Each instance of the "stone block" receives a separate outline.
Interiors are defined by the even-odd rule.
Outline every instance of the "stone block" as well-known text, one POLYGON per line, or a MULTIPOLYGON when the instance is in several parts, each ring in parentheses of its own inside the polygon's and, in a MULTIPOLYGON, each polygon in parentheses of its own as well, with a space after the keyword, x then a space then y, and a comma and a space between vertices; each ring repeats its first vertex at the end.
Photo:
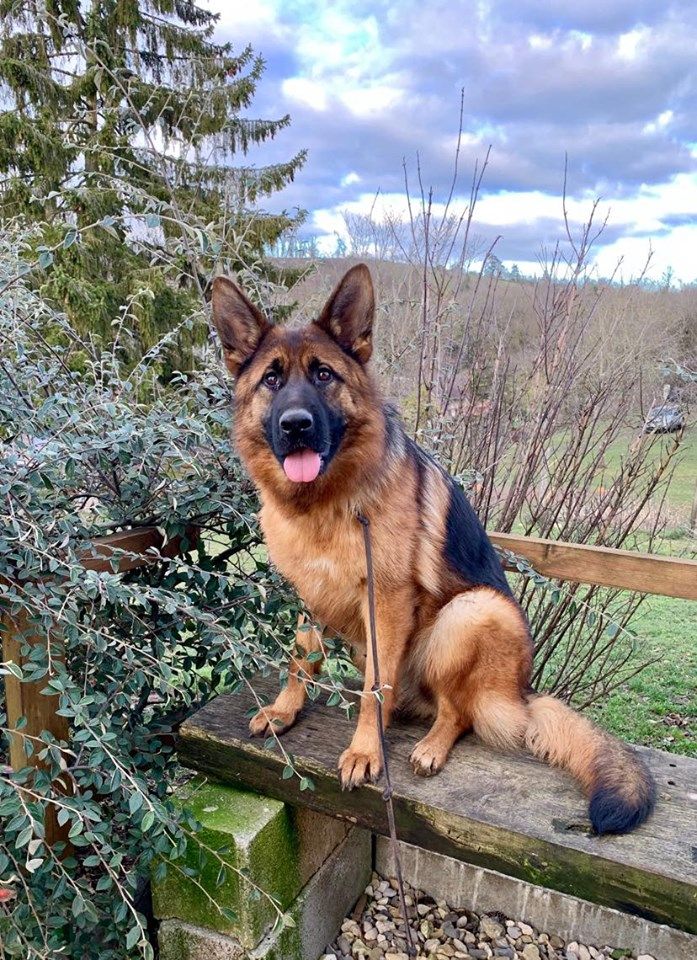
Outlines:
POLYGON ((372 842, 370 834, 354 827, 319 868, 287 910, 293 926, 276 927, 251 948, 236 937, 223 935, 213 930, 177 919, 167 919, 161 922, 159 933, 160 960, 315 960, 323 954, 325 946, 335 938, 346 914, 356 901, 369 881, 371 873, 372 842))
POLYGON ((197 835, 200 851, 192 842, 184 860, 167 863, 167 874, 162 880, 153 880, 153 910, 158 919, 176 918, 188 924, 234 936, 244 948, 251 948, 259 942, 276 919, 277 912, 269 897, 276 901, 282 910, 286 910, 335 848, 347 835, 348 825, 304 808, 297 808, 251 792, 195 778, 178 791, 177 801, 190 810, 203 827, 197 835), (200 854, 205 859, 202 871, 194 877, 185 876, 181 868, 198 868, 200 854), (224 914, 223 910, 234 914, 234 919, 224 914))

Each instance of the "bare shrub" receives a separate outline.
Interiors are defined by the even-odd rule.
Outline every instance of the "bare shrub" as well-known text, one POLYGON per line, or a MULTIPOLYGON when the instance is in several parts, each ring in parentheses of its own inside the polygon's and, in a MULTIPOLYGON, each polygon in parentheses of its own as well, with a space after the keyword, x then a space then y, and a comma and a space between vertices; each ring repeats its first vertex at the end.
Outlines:
MULTIPOLYGON (((375 263, 382 304, 380 343, 382 371, 414 434, 464 484, 479 515, 490 529, 604 546, 652 550, 664 526, 664 499, 683 436, 666 439, 640 435, 645 413, 661 382, 660 357, 675 351, 683 357, 684 321, 665 301, 666 291, 648 289, 642 281, 622 287, 595 280, 589 267, 593 247, 604 227, 593 204, 587 223, 574 233, 563 206, 566 241, 548 254, 540 280, 524 283, 507 281, 494 254, 495 243, 485 249, 473 233, 474 213, 488 159, 473 173, 467 204, 456 203, 459 187, 458 146, 448 195, 439 203, 425 186, 417 159, 415 191, 405 168, 409 213, 407 223, 394 216, 374 225, 372 213, 361 221, 362 237, 380 237, 379 250, 397 250, 400 263, 375 263)), ((576 584, 536 586, 531 576, 521 575, 516 589, 530 618, 536 647, 535 684, 584 707, 601 698, 645 666, 630 624, 643 599, 638 595, 576 584)), ((324 295, 333 266, 326 273, 320 296, 324 295)), ((683 314, 692 307, 683 291, 683 314)), ((676 292, 667 293, 674 307, 676 292)))

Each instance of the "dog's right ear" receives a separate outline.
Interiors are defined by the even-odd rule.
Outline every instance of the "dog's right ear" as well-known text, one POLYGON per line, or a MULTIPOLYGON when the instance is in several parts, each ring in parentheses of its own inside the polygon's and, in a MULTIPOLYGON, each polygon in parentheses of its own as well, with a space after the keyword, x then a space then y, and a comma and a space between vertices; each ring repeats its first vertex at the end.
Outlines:
POLYGON ((242 291, 228 278, 220 276, 213 279, 212 290, 212 311, 213 319, 222 344, 225 363, 231 374, 236 375, 241 367, 253 354, 271 325, 259 310, 250 302, 242 291))

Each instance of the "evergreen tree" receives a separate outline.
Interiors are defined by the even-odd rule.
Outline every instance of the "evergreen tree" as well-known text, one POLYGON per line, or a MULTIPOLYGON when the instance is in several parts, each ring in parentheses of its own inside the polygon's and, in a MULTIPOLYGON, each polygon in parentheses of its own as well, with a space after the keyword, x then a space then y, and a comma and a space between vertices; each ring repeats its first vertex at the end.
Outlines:
MULTIPOLYGON (((303 163, 304 152, 283 163, 258 167, 238 163, 251 147, 273 138, 290 119, 259 120, 240 116, 252 101, 265 64, 248 46, 239 53, 212 38, 218 16, 187 0, 0 0, 0 176, 0 215, 5 223, 16 216, 36 225, 38 260, 45 269, 41 290, 64 308, 78 328, 109 340, 112 323, 125 313, 135 336, 130 349, 135 358, 192 312, 216 262, 233 269, 260 261, 262 253, 294 221, 287 215, 264 215, 253 209, 263 198, 286 185, 303 163)), ((179 366, 190 363, 195 334, 177 338, 170 363, 179 366)))

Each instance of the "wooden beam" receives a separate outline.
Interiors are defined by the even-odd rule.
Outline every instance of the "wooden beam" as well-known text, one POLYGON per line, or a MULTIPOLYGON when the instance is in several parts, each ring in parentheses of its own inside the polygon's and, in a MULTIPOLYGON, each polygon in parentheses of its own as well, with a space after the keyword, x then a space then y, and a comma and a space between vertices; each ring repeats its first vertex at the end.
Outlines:
MULTIPOLYGON (((489 534, 491 540, 499 547, 525 557, 534 568, 542 574, 552 578, 693 600, 697 600, 697 561, 621 550, 598 546, 575 544, 538 538, 493 532, 489 534)), ((515 564, 507 564, 507 569, 516 570, 515 564)))
MULTIPOLYGON (((470 736, 457 745, 442 774, 428 780, 414 775, 407 759, 424 728, 401 725, 390 730, 388 737, 398 836, 407 842, 527 881, 697 933, 697 760, 641 748, 656 778, 660 797, 654 816, 635 833, 620 837, 590 835, 584 796, 569 776, 521 754, 505 755, 485 747, 470 736)), ((300 791, 298 778, 281 779, 285 762, 279 751, 264 750, 261 740, 249 738, 247 712, 255 703, 250 693, 220 696, 183 724, 179 739, 179 757, 182 764, 220 781, 228 781, 297 805, 311 807, 387 836, 388 831, 381 783, 342 793, 336 771, 337 758, 350 741, 355 724, 336 709, 313 703, 304 711, 298 724, 281 738, 284 748, 293 755, 297 772, 314 780, 315 790, 300 791)), ((254 682, 258 696, 272 698, 278 686, 272 678, 254 682)))
MULTIPOLYGON (((5 677, 5 689, 7 724, 10 735, 10 762, 13 770, 18 771, 27 767, 46 768, 46 764, 38 758, 45 745, 38 739, 43 731, 49 731, 57 741, 68 742, 69 727, 67 718, 58 715, 59 695, 45 695, 40 692, 47 686, 50 674, 35 682, 22 681, 9 673, 5 677), (33 751, 28 756, 25 748, 26 743, 32 743, 33 751), (27 722, 18 730, 19 717, 24 717, 27 722)), ((12 662, 21 668, 28 658, 22 656, 21 648, 23 643, 46 645, 47 639, 46 635, 36 636, 25 610, 21 610, 11 621, 8 615, 2 622, 2 658, 4 662, 12 662)), ((44 826, 46 843, 52 847, 59 841, 65 843, 64 856, 68 851, 68 839, 69 823, 62 826, 58 824, 56 807, 50 803, 47 807, 44 826)), ((63 644, 54 634, 51 638, 52 657, 59 658, 63 657, 63 644)), ((71 780, 66 777, 58 792, 69 792, 71 780)))
POLYGON ((193 526, 187 529, 186 534, 173 537, 165 543, 161 528, 150 526, 122 531, 113 534, 95 538, 81 557, 81 563, 87 569, 102 572, 114 572, 114 558, 118 557, 117 572, 122 573, 158 562, 161 556, 170 558, 181 555, 185 540, 189 549, 195 545, 199 534, 198 528, 193 526), (131 556, 121 555, 122 550, 131 556))
MULTIPOLYGON (((46 766, 37 757, 43 746, 38 740, 42 731, 48 731, 59 741, 68 742, 70 733, 67 719, 58 715, 59 695, 45 695, 41 693, 50 678, 50 674, 36 682, 25 682, 8 673, 5 677, 7 724, 10 734, 10 763, 15 772, 28 766, 39 768, 46 766), (28 741, 34 745, 34 752, 28 757, 24 746, 28 741), (20 730, 17 725, 22 716, 26 722, 20 730)), ((175 537, 165 543, 162 531, 155 527, 143 527, 120 532, 95 539, 81 557, 81 562, 85 569, 114 572, 114 558, 118 559, 117 571, 121 573, 157 562, 160 556, 173 557, 182 553, 184 542, 193 545, 199 535, 195 526, 186 531, 186 535, 175 537)), ((46 635, 34 636, 26 611, 22 610, 11 620, 8 615, 3 621, 2 642, 2 661, 11 661, 21 668, 25 659, 21 653, 22 643, 47 645, 46 635)), ((60 841, 65 842, 64 855, 69 852, 68 835, 70 824, 58 825, 55 806, 48 804, 45 823, 46 841, 51 847, 60 841)), ((58 657, 62 657, 62 643, 54 634, 51 639, 52 648, 59 648, 58 657)), ((69 790, 71 781, 66 777, 65 791, 69 790)))

